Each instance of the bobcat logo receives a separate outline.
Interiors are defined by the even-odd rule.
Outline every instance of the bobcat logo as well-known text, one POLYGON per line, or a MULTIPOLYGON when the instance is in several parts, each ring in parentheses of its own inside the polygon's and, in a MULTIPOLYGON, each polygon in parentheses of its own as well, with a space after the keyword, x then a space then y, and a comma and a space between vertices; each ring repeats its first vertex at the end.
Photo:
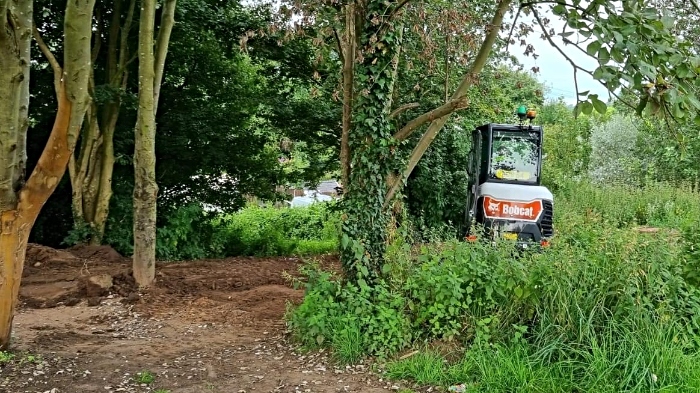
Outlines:
POLYGON ((489 202, 488 210, 491 212, 498 212, 500 205, 500 201, 499 203, 495 203, 490 201, 489 202))

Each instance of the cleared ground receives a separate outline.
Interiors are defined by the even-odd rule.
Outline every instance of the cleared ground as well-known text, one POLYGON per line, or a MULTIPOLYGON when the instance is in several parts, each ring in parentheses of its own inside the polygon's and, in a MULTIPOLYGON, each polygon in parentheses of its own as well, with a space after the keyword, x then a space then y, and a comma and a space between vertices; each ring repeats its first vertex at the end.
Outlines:
MULTIPOLYGON (((129 274, 130 262, 108 247, 86 247, 68 250, 58 250, 30 244, 20 296, 21 305, 15 320, 13 359, 4 361, 0 356, 0 392, 174 392, 191 393, 210 392, 384 392, 399 388, 369 373, 366 367, 336 368, 324 354, 304 355, 296 351, 285 335, 283 316, 289 303, 299 302, 304 292, 292 288, 284 272, 295 275, 302 261, 295 258, 238 258, 158 264, 156 284, 152 289, 139 294, 129 274)), ((334 257, 324 257, 323 264, 331 266, 338 264, 334 257)))

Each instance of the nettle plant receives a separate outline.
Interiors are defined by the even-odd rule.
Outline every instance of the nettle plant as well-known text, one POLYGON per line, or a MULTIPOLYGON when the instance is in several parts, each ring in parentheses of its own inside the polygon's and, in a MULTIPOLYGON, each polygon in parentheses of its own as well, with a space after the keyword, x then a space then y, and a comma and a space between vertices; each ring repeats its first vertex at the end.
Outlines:
MULTIPOLYGON (((314 35, 318 50, 319 67, 326 75, 318 74, 319 79, 330 78, 327 73, 338 72, 340 81, 335 91, 318 91, 340 101, 343 109, 340 148, 342 179, 345 188, 341 245, 341 259, 351 279, 369 282, 381 276, 387 240, 396 226, 395 215, 402 210, 396 200, 412 171, 453 113, 469 106, 468 88, 478 83, 481 73, 489 64, 507 56, 519 42, 525 53, 535 55, 536 45, 553 45, 574 68, 574 79, 581 73, 590 74, 617 97, 620 90, 640 99, 639 103, 626 102, 641 112, 647 107, 654 113, 681 118, 700 115, 700 102, 695 98, 694 91, 700 60, 693 52, 691 42, 681 39, 673 15, 640 1, 546 1, 520 2, 505 0, 484 2, 397 0, 286 0, 281 3, 280 22, 274 28, 290 29, 292 33, 314 35), (587 69, 575 63, 552 39, 557 34, 568 43, 597 60, 597 68, 587 69), (554 31, 543 13, 546 9, 566 23, 563 32, 554 31), (424 99, 432 89, 445 95, 439 102, 424 99), (424 83, 408 84, 411 75, 420 76, 424 83), (527 41, 534 34, 542 39, 539 44, 527 41)), ((577 92, 579 99, 575 113, 606 112, 607 106, 602 98, 588 92, 577 92)))

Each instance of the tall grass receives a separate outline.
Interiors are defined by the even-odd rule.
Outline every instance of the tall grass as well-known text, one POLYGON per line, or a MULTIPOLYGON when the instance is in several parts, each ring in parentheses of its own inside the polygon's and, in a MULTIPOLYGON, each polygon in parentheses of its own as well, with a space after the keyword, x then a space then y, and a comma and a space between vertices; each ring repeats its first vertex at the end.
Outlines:
POLYGON ((389 360, 402 351, 441 340, 463 354, 449 363, 439 352, 422 352, 406 359, 388 363, 387 376, 426 385, 466 384, 474 392, 700 392, 700 292, 697 288, 700 241, 696 231, 700 210, 697 193, 658 185, 637 190, 619 186, 596 188, 584 183, 573 184, 558 191, 555 202, 555 238, 551 248, 542 253, 515 258, 507 245, 496 246, 455 242, 425 246, 417 255, 407 246, 390 248, 385 280, 373 287, 352 284, 310 268, 305 301, 287 317, 296 338, 309 348, 330 347, 340 360, 351 362, 365 356, 378 356, 389 360), (649 233, 636 230, 639 225, 656 226, 661 230, 649 233))

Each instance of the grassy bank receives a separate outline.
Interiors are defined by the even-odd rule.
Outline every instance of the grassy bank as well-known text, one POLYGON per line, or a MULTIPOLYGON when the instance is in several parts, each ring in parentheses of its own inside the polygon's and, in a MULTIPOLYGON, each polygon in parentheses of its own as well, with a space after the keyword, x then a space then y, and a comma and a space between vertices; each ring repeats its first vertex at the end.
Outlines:
POLYGON ((387 375, 392 378, 410 380, 419 385, 451 385, 463 382, 470 392, 685 392, 700 391, 700 357, 697 352, 700 327, 700 294, 697 284, 699 238, 695 235, 700 211, 697 193, 657 186, 635 191, 619 187, 602 189, 583 184, 572 184, 570 188, 558 190, 555 205, 556 240, 548 251, 514 260, 506 246, 497 247, 460 243, 429 245, 416 255, 407 245, 395 245, 388 256, 387 277, 379 286, 353 285, 308 266, 305 301, 287 315, 296 338, 309 349, 330 348, 340 362, 354 362, 367 356, 388 360, 387 375), (423 350, 401 361, 396 356, 438 341, 443 351, 423 350), (648 234, 637 230, 638 225, 654 225, 662 230, 648 234))

